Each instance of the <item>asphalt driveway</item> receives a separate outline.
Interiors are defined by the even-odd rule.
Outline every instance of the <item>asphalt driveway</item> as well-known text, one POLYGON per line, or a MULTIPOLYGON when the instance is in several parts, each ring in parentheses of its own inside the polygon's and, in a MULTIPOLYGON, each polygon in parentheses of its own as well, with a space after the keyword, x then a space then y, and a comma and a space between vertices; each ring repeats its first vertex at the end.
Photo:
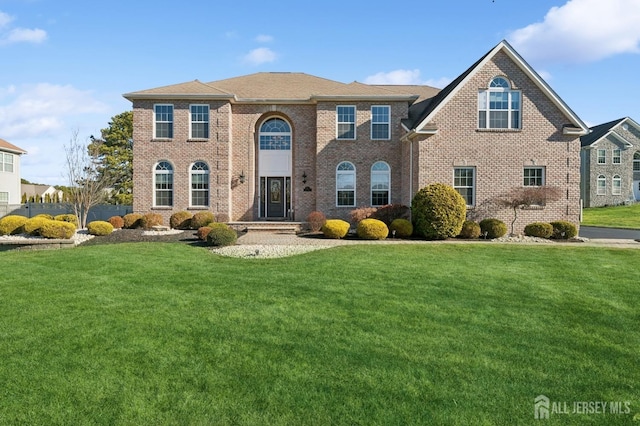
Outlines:
POLYGON ((640 230, 634 230, 614 228, 595 227, 587 226, 581 226, 580 229, 579 236, 591 239, 624 239, 635 240, 640 239, 640 230))

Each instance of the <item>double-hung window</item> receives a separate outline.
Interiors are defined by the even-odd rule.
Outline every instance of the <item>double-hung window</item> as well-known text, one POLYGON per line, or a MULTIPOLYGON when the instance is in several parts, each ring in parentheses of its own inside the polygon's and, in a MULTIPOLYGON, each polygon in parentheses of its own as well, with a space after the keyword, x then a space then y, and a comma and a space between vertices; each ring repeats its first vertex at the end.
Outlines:
POLYGON ((621 164, 621 150, 619 149, 613 149, 612 154, 612 164, 621 164))
POLYGON ((478 128, 483 129, 521 129, 521 92, 517 90, 512 90, 509 82, 504 77, 496 77, 491 81, 487 90, 481 90, 478 94, 478 128))
POLYGON ((375 106, 375 105, 371 107, 371 140, 390 140, 390 106, 375 106))
POLYGON ((528 187, 526 186, 532 187, 530 186, 537 187, 545 185, 545 171, 544 167, 524 167, 524 177, 523 186, 528 187))
POLYGON ((622 185, 622 181, 620 176, 618 175, 614 175, 612 179, 612 195, 621 195, 622 191, 621 192, 622 185))
POLYGON ((475 189, 475 169, 472 167, 462 167, 458 168, 454 168, 454 189, 456 189, 465 200, 467 206, 474 206, 475 201, 474 197, 475 189))
POLYGON ((190 129, 190 139, 209 139, 209 105, 190 105, 190 120, 191 124, 190 129))
POLYGON ((371 206, 381 206, 389 204, 390 182, 390 167, 386 162, 378 161, 372 165, 371 172, 371 206))
POLYGON ((13 172, 14 170, 14 158, 13 154, 0 152, 0 172, 13 172))
POLYGON ((154 206, 161 207, 169 207, 173 205, 173 167, 168 161, 162 161, 156 165, 154 177, 155 202, 154 206))
POLYGON ((158 139, 169 139, 173 138, 173 105, 167 104, 156 104, 154 107, 154 137, 158 139))
POLYGON ((606 164, 606 149, 597 149, 597 164, 606 164))
POLYGON ((341 105, 337 107, 336 111, 337 119, 337 139, 347 139, 352 140, 356 138, 356 130, 355 126, 356 122, 356 106, 345 106, 341 105))
POLYGON ((8 204, 9 194, 8 192, 0 192, 0 204, 8 204))
POLYGON ((208 166, 205 162, 199 161, 194 163, 191 169, 191 207, 207 207, 209 204, 209 170, 208 166))
POLYGON ((356 169, 354 165, 347 161, 339 163, 336 169, 336 206, 347 206, 351 207, 355 206, 356 169))
POLYGON ((634 153, 633 160, 633 171, 635 172, 639 172, 640 170, 640 151, 638 151, 634 153))
POLYGON ((606 177, 603 175, 599 175, 597 178, 597 195, 606 195, 606 177))

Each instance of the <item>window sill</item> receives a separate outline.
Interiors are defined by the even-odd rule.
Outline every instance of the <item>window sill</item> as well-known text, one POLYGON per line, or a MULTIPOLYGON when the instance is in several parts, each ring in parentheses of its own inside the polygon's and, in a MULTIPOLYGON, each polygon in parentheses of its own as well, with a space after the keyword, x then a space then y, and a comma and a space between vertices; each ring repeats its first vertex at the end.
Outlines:
POLYGON ((544 210, 545 208, 545 206, 539 205, 532 205, 528 206, 523 206, 522 205, 521 210, 544 210))
POLYGON ((208 210, 209 208, 209 206, 191 206, 193 207, 188 207, 187 210, 199 210, 197 211, 208 210))
POLYGON ((188 141, 186 142, 208 142, 211 140, 208 138, 191 138, 186 140, 188 141))
POLYGON ((152 210, 172 210, 173 208, 173 206, 155 206, 150 209, 152 210))
POLYGON ((172 142, 173 140, 173 138, 155 138, 151 139, 151 142, 172 142))
POLYGON ((489 133, 518 133, 522 131, 522 129, 499 128, 498 128, 477 128, 476 131, 482 133, 486 132, 489 133))

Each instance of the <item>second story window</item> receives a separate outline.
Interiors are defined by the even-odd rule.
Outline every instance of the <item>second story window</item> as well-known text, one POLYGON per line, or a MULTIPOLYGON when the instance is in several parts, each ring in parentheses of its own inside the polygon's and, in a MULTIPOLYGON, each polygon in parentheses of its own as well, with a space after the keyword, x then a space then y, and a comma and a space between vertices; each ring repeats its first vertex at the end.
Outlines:
POLYGON ((597 164, 606 164, 606 149, 598 149, 597 152, 597 164))
POLYGON ((621 164, 621 150, 619 149, 613 149, 612 154, 612 164, 621 164))
POLYGON ((0 152, 0 172, 13 172, 14 170, 14 163, 13 154, 0 152))
POLYGON ((167 104, 156 104, 154 107, 154 137, 158 139, 168 139, 173 138, 173 105, 167 104))
POLYGON ((509 82, 504 77, 496 77, 491 81, 487 90, 481 90, 478 94, 478 128, 483 129, 521 129, 521 92, 517 90, 512 90, 509 82))
POLYGON ((209 105, 191 105, 190 108, 190 139, 209 139, 209 105))
POLYGON ((376 140, 386 140, 390 139, 390 106, 371 106, 371 139, 376 140))
POLYGON ((337 118, 337 139, 348 139, 352 140, 356 138, 355 118, 356 114, 356 106, 337 106, 336 112, 337 118))

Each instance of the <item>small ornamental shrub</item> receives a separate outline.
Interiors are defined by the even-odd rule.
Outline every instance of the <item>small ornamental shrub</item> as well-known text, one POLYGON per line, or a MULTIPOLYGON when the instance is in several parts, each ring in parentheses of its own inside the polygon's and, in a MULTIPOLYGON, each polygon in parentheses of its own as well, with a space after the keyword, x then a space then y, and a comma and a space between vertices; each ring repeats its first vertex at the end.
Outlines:
POLYGON ((201 227, 206 226, 211 223, 215 223, 215 217, 213 213, 208 211, 203 211, 201 212, 195 213, 191 219, 191 229, 198 229, 201 227))
POLYGON ((108 219, 108 222, 112 225, 114 229, 120 229, 124 227, 124 221, 122 217, 120 216, 113 216, 108 219))
POLYGON ((344 220, 336 219, 330 219, 325 222, 321 230, 325 237, 334 239, 338 239, 342 238, 346 236, 350 228, 350 224, 344 220))
POLYGON ((389 230, 386 224, 378 219, 369 218, 363 220, 358 223, 356 231, 358 236, 363 239, 374 240, 380 240, 384 239, 388 236, 389 230))
POLYGON ((130 214, 126 214, 123 218, 124 224, 124 228, 129 229, 135 229, 141 227, 141 223, 142 215, 137 213, 128 213, 130 214))
POLYGON ((143 229, 148 230, 152 229, 153 226, 163 225, 163 218, 160 214, 156 213, 146 213, 141 217, 140 221, 140 225, 143 229))
POLYGON ((228 225, 219 223, 213 223, 210 225, 211 229, 207 237, 207 243, 212 246, 227 246, 235 244, 237 240, 237 235, 236 231, 229 227, 228 225))
POLYGON ((66 222, 74 224, 77 228, 79 224, 78 217, 74 214, 63 214, 59 215, 56 215, 53 220, 66 222))
POLYGON ((322 226, 326 223, 326 219, 325 215, 321 212, 317 211, 313 211, 308 215, 307 219, 311 232, 317 232, 321 230, 322 226))
POLYGON ((203 241, 207 241, 207 237, 210 232, 212 229, 211 227, 207 226, 203 226, 198 229, 196 234, 197 234, 198 239, 202 240, 203 241))
POLYGON ((372 216, 378 209, 374 207, 361 207, 355 209, 350 212, 350 217, 351 223, 356 224, 363 220, 372 216))
POLYGON ((395 219, 410 219, 410 207, 400 204, 389 204, 378 208, 372 215, 371 217, 382 221, 389 226, 395 219))
POLYGON ((483 220, 479 223, 481 230, 481 235, 491 239, 503 237, 507 232, 507 227, 505 223, 498 219, 492 218, 488 218, 483 220))
POLYGON ((35 216, 33 217, 36 218, 45 218, 51 220, 55 220, 53 215, 49 214, 42 213, 35 216))
POLYGON ((418 191, 413 199, 411 208, 414 230, 416 234, 429 239, 444 239, 457 236, 460 232, 466 216, 466 203, 463 197, 451 186, 440 183, 435 183, 427 186, 418 191))
POLYGON ((91 221, 87 226, 87 230, 89 234, 97 236, 103 236, 108 235, 112 233, 114 228, 109 222, 105 221, 91 221))
POLYGON ((469 239, 474 239, 478 238, 481 234, 481 229, 480 225, 476 222, 471 220, 466 220, 463 224, 462 228, 459 235, 460 238, 469 239))
POLYGON ((525 226, 524 231, 524 235, 529 236, 543 238, 550 238, 553 233, 553 227, 550 223, 540 222, 535 222, 525 226))
POLYGON ((409 220, 401 218, 396 218, 398 219, 393 220, 389 226, 389 229, 392 235, 393 235, 397 238, 408 238, 412 236, 413 232, 413 225, 409 220))
POLYGON ((573 223, 566 221, 555 221, 550 223, 553 227, 553 231, 552 238, 557 239, 570 239, 575 237, 578 233, 577 227, 573 223))
POLYGON ((173 213, 170 217, 169 225, 173 229, 183 229, 181 230, 189 229, 191 225, 191 219, 193 215, 189 212, 185 211, 178 211, 180 212, 173 213))
POLYGON ((44 223, 48 221, 52 221, 52 219, 49 219, 45 216, 36 216, 29 219, 25 222, 24 227, 24 232, 25 232, 31 235, 36 236, 40 235, 40 229, 44 224, 44 223))
POLYGON ((28 220, 26 217, 18 215, 9 215, 0 219, 0 235, 12 235, 19 234, 24 232, 23 226, 28 220))
POLYGON ((76 225, 70 222, 53 220, 47 220, 43 224, 39 230, 40 236, 50 239, 68 239, 72 238, 75 233, 77 228, 76 225))

